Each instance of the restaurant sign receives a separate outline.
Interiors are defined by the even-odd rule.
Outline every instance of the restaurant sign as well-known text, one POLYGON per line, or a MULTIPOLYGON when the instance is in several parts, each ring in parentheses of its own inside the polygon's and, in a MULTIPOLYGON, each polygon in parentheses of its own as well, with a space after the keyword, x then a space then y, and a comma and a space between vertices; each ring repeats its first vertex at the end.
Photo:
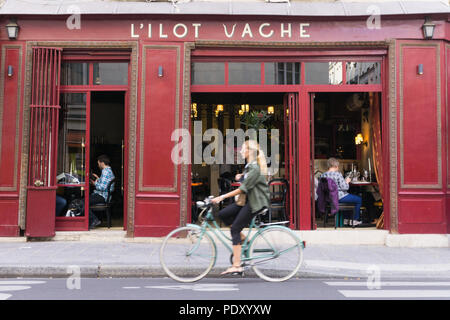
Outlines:
POLYGON ((227 23, 215 25, 198 23, 177 23, 172 25, 168 25, 163 23, 131 23, 130 30, 130 34, 131 38, 163 39, 172 38, 176 38, 180 39, 191 38, 197 39, 206 37, 214 33, 216 38, 219 33, 226 39, 235 39, 248 40, 261 38, 268 39, 276 38, 285 39, 290 39, 311 38, 308 30, 310 23, 275 23, 263 22, 261 23, 227 23))

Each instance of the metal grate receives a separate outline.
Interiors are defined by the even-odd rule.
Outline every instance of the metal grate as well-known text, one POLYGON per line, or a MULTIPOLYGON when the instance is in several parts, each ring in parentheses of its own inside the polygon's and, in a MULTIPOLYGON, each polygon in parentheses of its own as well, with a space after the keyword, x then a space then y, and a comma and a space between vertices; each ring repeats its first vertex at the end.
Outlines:
POLYGON ((60 106, 59 103, 60 74, 61 58, 62 49, 58 48, 35 47, 33 51, 32 88, 30 124, 30 134, 29 165, 28 186, 37 187, 50 187, 55 185, 57 139, 58 119, 60 106))

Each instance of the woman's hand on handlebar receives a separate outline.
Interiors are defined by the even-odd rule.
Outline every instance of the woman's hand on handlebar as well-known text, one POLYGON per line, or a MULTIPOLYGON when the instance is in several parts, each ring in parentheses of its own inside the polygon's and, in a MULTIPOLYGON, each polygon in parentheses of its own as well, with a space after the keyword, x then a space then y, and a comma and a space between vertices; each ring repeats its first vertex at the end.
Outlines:
POLYGON ((212 199, 211 200, 212 203, 215 204, 219 203, 224 200, 224 197, 223 196, 220 196, 216 197, 212 199))
POLYGON ((240 181, 241 177, 242 179, 242 174, 236 174, 235 179, 235 181, 240 181))

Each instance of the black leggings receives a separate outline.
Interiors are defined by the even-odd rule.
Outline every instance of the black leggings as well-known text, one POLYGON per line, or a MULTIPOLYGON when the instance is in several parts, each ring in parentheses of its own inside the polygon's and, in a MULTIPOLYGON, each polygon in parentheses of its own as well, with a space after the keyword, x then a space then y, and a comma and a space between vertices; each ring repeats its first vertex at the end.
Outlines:
POLYGON ((251 212, 250 207, 248 203, 242 207, 234 203, 221 210, 218 214, 220 219, 227 225, 231 225, 231 229, 232 243, 233 245, 237 245, 241 244, 240 232, 248 225, 249 225, 254 215, 251 212))

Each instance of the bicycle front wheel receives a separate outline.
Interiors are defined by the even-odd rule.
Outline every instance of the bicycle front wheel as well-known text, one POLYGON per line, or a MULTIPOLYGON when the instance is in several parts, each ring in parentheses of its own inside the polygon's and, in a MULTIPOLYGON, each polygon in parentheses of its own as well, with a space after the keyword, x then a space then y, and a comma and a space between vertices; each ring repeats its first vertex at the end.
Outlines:
POLYGON ((303 247, 296 235, 286 228, 278 226, 265 228, 261 233, 256 234, 250 246, 250 257, 252 264, 252 268, 259 277, 267 281, 274 282, 281 282, 289 279, 297 273, 302 263, 303 257, 303 247))
POLYGON ((215 264, 216 254, 216 248, 214 243, 210 236, 197 227, 186 226, 178 228, 169 233, 164 240, 160 249, 160 260, 163 270, 173 279, 180 282, 193 282, 201 279, 206 276, 215 264))

